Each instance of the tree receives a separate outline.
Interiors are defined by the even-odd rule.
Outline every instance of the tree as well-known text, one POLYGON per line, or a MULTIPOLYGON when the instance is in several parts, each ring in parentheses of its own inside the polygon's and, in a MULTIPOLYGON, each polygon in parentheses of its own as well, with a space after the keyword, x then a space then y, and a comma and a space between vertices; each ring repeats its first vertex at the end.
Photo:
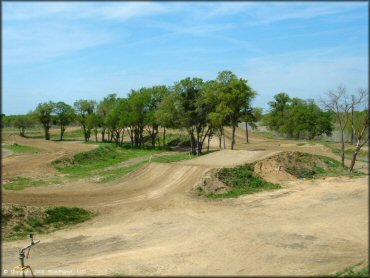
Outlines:
POLYGON ((76 116, 73 107, 63 102, 57 102, 54 107, 55 117, 57 124, 59 124, 60 128, 60 140, 63 140, 63 136, 66 129, 66 126, 73 122, 76 116))
MULTIPOLYGON (((106 141, 105 140, 105 135, 107 127, 107 116, 108 114, 118 101, 117 96, 116 94, 110 94, 106 97, 98 104, 97 109, 97 116, 99 117, 100 127, 101 125, 102 142, 106 141)), ((110 134, 109 132, 108 130, 108 134, 110 134)))
POLYGON ((298 139, 302 138, 306 138, 310 140, 317 136, 325 133, 326 135, 330 136, 333 128, 332 117, 332 112, 325 112, 320 109, 313 100, 305 100, 298 98, 291 98, 285 93, 280 93, 274 96, 275 101, 269 103, 271 108, 269 113, 264 116, 262 123, 270 128, 270 130, 276 131, 290 138, 294 138, 298 139))
POLYGON ((82 126, 83 127, 84 137, 85 141, 88 141, 90 137, 91 133, 91 126, 87 126, 87 117, 93 113, 94 113, 96 102, 92 100, 79 100, 74 103, 74 105, 76 112, 76 117, 79 122, 82 126))
POLYGON ((248 128, 248 124, 253 128, 251 129, 256 129, 257 125, 255 124, 258 122, 262 119, 262 108, 251 108, 251 106, 248 110, 248 108, 245 108, 243 119, 245 121, 246 135, 246 143, 249 143, 249 137, 248 128))
POLYGON ((232 134, 231 149, 234 149, 235 141, 235 130, 245 113, 249 108, 250 110, 251 100, 255 97, 256 93, 247 83, 247 81, 241 78, 237 78, 231 71, 223 71, 218 74, 217 80, 219 83, 219 91, 221 99, 221 103, 220 104, 225 110, 228 124, 232 126, 232 134))
POLYGON ((205 85, 202 79, 198 78, 189 78, 189 77, 176 83, 174 88, 175 92, 178 96, 179 120, 179 127, 185 127, 190 138, 191 148, 192 154, 201 155, 203 145, 204 141, 210 130, 207 123, 207 114, 209 113, 207 105, 204 98, 205 92, 205 85))
POLYGON ((341 137, 341 163, 343 168, 345 167, 344 160, 345 145, 344 147, 345 140, 344 137, 344 132, 349 121, 349 112, 351 108, 351 104, 348 99, 346 88, 343 86, 338 86, 337 90, 330 90, 327 92, 326 99, 321 99, 323 106, 328 110, 334 112, 336 120, 339 125, 339 129, 341 137))
POLYGON ((129 134, 132 144, 135 144, 135 146, 140 148, 143 147, 143 133, 145 125, 145 120, 146 114, 148 109, 147 104, 149 102, 148 97, 149 95, 145 92, 146 88, 142 88, 136 91, 132 90, 128 97, 127 102, 127 110, 125 114, 127 117, 128 134, 129 134))
POLYGON ((44 128, 45 140, 50 140, 50 135, 49 131, 51 126, 52 126, 53 121, 53 117, 52 113, 53 113, 55 107, 53 102, 50 101, 46 103, 41 103, 39 104, 34 112, 36 116, 36 117, 40 122, 44 128))
POLYGON ((30 116, 31 115, 20 115, 16 117, 13 124, 14 124, 14 127, 18 128, 20 133, 20 136, 25 137, 25 130, 34 126, 34 122, 30 116))
POLYGON ((98 129, 101 124, 101 119, 97 113, 95 112, 92 113, 87 115, 86 120, 87 131, 88 130, 94 130, 95 142, 98 142, 98 129))
POLYGON ((363 146, 368 143, 369 139, 369 118, 368 97, 368 92, 364 89, 359 89, 356 97, 352 95, 352 109, 360 108, 363 103, 365 103, 365 107, 363 111, 354 111, 351 114, 351 124, 353 132, 353 139, 356 140, 356 147, 353 153, 351 163, 349 169, 350 172, 352 172, 356 161, 357 156, 363 146))
POLYGON ((263 119, 263 125, 267 126, 270 130, 281 132, 281 127, 286 123, 287 115, 287 108, 290 102, 291 102, 291 99, 286 93, 282 92, 274 96, 275 101, 273 101, 269 102, 270 107, 270 111, 263 119))
POLYGON ((177 124, 179 116, 178 115, 178 111, 176 107, 177 100, 176 98, 176 94, 172 91, 168 90, 168 91, 164 96, 158 107, 159 108, 155 111, 155 115, 156 120, 161 127, 163 127, 163 147, 167 146, 166 145, 166 128, 169 128, 178 126, 177 124))
POLYGON ((168 88, 165 86, 154 86, 152 87, 147 89, 146 88, 145 93, 149 95, 146 98, 148 102, 147 104, 145 120, 146 127, 150 137, 152 146, 153 147, 155 146, 155 142, 159 131, 159 122, 157 117, 156 116, 156 111, 158 111, 159 106, 163 99, 168 93, 168 88))

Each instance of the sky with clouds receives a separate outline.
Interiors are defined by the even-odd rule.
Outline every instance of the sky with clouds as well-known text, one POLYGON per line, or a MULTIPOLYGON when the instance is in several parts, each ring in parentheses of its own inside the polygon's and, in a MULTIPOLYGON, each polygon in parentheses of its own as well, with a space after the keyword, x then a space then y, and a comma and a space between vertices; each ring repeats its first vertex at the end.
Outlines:
POLYGON ((187 77, 200 77, 207 80, 216 78, 218 71, 230 70, 240 77, 245 78, 258 93, 253 105, 266 109, 275 94, 282 91, 296 97, 317 99, 328 91, 342 84, 351 92, 368 86, 368 2, 165 2, 3 2, 2 46, 3 70, 2 111, 6 114, 24 114, 35 108, 39 102, 54 101, 63 101, 70 104, 79 99, 94 99, 98 101, 111 92, 124 98, 131 89, 162 84, 168 85, 187 77))

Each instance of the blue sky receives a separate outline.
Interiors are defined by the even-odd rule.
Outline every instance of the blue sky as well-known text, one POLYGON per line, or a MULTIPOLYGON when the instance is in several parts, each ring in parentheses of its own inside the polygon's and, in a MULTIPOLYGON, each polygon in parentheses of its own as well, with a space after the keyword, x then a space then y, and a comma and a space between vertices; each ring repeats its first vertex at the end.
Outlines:
POLYGON ((70 104, 79 99, 93 99, 99 101, 109 93, 116 93, 123 98, 132 89, 161 84, 170 85, 186 77, 200 77, 206 80, 216 78, 218 71, 231 70, 240 77, 245 78, 258 93, 253 105, 266 108, 275 94, 283 91, 292 96, 317 99, 328 91, 342 84, 351 92, 368 86, 368 2, 204 2, 44 2, 4 2, 3 7, 3 68, 2 111, 6 114, 24 114, 35 108, 39 102, 54 101, 64 101, 70 104))

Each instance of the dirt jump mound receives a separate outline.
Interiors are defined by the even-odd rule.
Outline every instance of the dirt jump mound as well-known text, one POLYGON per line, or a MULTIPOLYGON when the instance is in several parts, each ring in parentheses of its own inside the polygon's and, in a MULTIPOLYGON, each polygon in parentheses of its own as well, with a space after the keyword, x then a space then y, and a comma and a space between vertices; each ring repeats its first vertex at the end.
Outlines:
POLYGON ((269 181, 275 182, 280 181, 288 180, 313 178, 328 175, 336 175, 341 174, 346 171, 340 168, 340 164, 337 160, 327 157, 299 152, 282 152, 263 160, 259 161, 254 164, 254 172, 261 177, 269 181))
MULTIPOLYGON (((327 176, 334 176, 346 174, 345 170, 341 168, 340 163, 334 159, 322 156, 299 152, 282 152, 256 162, 244 164, 242 167, 250 169, 253 173, 253 176, 257 176, 268 182, 276 183, 299 179, 309 179, 327 176)), ((221 194, 230 190, 232 186, 230 184, 226 184, 220 179, 220 175, 222 168, 209 170, 199 183, 192 188, 200 194, 221 194)))

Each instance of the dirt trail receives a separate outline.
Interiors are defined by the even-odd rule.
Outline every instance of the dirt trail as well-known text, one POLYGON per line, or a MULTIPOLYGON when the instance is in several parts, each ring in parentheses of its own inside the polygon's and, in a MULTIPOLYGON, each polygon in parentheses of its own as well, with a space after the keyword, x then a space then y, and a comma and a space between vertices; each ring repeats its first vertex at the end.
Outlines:
POLYGON ((2 153, 1 157, 4 158, 5 158, 12 155, 14 153, 12 151, 4 149, 0 150, 2 151, 2 153))
MULTIPOLYGON (((115 274, 132 275, 299 275, 328 274, 368 259, 368 193, 367 176, 355 179, 343 178, 328 178, 324 180, 286 182, 281 190, 250 195, 235 199, 213 200, 197 197, 191 189, 207 171, 215 167, 226 166, 259 160, 281 149, 264 150, 250 151, 244 150, 215 152, 197 159, 170 164, 151 163, 113 183, 102 185, 75 183, 27 189, 19 192, 3 191, 3 202, 11 202, 36 205, 76 205, 96 210, 100 214, 88 222, 46 235, 36 235, 43 242, 33 249, 28 263, 36 270, 44 270, 44 275, 111 275, 115 274)), ((3 242, 3 269, 11 270, 18 264, 16 251, 28 241, 3 242)))
MULTIPOLYGON (((51 164, 52 161, 63 157, 72 155, 79 152, 91 150, 97 147, 95 145, 81 144, 81 142, 51 141, 47 141, 43 139, 32 139, 16 136, 16 143, 27 145, 41 149, 42 151, 36 154, 26 154, 13 157, 8 157, 2 161, 2 176, 7 178, 16 176, 35 177, 43 177, 55 173, 55 171, 51 164)), ((14 140, 12 136, 10 140, 14 140)), ((5 139, 9 138, 5 136, 5 139)))

